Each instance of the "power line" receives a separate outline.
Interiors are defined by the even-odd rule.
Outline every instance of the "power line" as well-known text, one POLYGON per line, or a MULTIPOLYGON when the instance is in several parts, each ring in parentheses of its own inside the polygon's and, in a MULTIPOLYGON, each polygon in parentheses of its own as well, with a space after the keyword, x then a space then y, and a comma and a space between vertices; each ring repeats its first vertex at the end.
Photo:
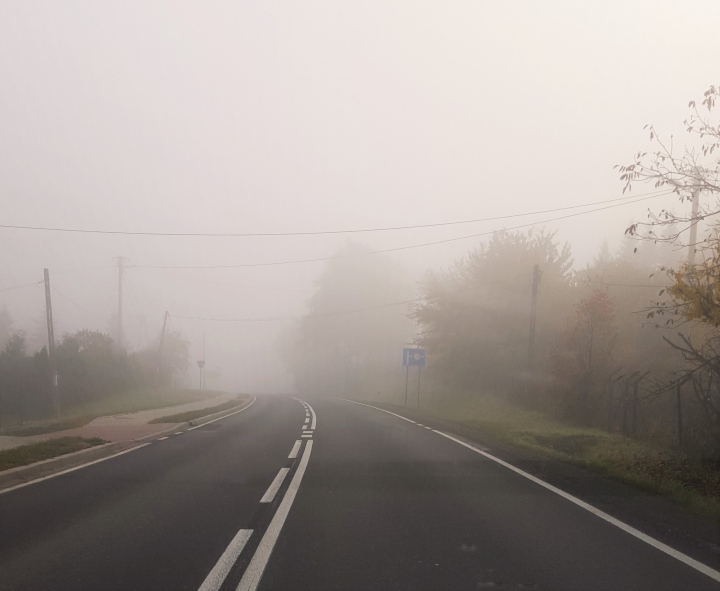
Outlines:
POLYGON ((536 215, 586 207, 607 203, 621 201, 628 201, 637 197, 647 196, 654 197, 670 194, 674 191, 664 190, 643 194, 562 207, 493 217, 415 225, 333 230, 309 231, 275 232, 220 233, 204 232, 170 232, 109 230, 53 227, 0 224, 0 228, 39 231, 110 235, 181 237, 270 237, 295 236, 346 234, 405 230, 468 224, 536 215))
MULTIPOLYGON (((109 268, 112 266, 106 265, 101 266, 91 267, 71 269, 67 269, 63 271, 53 271, 53 276, 63 275, 88 271, 109 268)), ((15 278, 19 280, 22 279, 36 276, 36 273, 31 274, 16 276, 15 278)), ((15 289, 13 288, 6 288, 9 289, 15 289)), ((4 291, 1 288, 0 291, 4 291)))
POLYGON ((44 283, 44 281, 39 281, 37 282, 29 283, 0 289, 0 292, 4 292, 18 289, 35 285, 38 285, 44 283))
MULTIPOLYGON (((299 320, 342 316, 398 306, 422 302, 428 299, 436 299, 441 296, 433 296, 428 298, 421 298, 392 302, 369 307, 322 314, 310 314, 302 316, 293 316, 258 318, 211 318, 176 315, 170 315, 178 319, 215 322, 267 322, 289 320, 299 320)), ((452 295, 479 288, 505 283, 520 278, 532 275, 532 273, 526 273, 496 281, 459 289, 452 292, 452 295)))
POLYGON ((279 288, 260 286, 254 286, 234 283, 222 282, 201 279, 186 277, 164 273, 154 271, 150 269, 139 267, 128 267, 130 268, 139 269, 146 272, 150 271, 154 275, 156 275, 173 278, 187 281, 232 287, 248 289, 272 291, 291 292, 298 293, 312 291, 307 289, 279 288))
POLYGON ((95 313, 82 306, 74 301, 68 297, 62 292, 55 287, 51 285, 51 290, 59 295, 64 299, 82 311, 87 313, 99 318, 95 313))
POLYGON ((222 265, 179 265, 175 266, 153 265, 134 265, 138 268, 149 269, 213 269, 236 268, 259 267, 318 262, 364 255, 387 253, 441 244, 489 235, 504 231, 520 229, 597 212, 643 201, 659 196, 658 194, 628 202, 607 206, 590 210, 505 228, 452 238, 399 247, 371 251, 355 254, 284 261, 222 265))

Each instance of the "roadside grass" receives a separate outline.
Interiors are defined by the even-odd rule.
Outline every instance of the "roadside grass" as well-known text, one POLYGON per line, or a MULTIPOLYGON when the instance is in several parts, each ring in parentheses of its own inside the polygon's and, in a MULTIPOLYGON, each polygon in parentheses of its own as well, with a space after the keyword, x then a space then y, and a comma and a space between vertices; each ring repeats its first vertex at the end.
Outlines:
POLYGON ((528 449, 587 468, 623 482, 649 493, 670 498, 704 515, 720 520, 720 484, 716 467, 683 454, 669 441, 651 441, 628 438, 596 429, 571 426, 552 419, 542 413, 521 408, 491 397, 483 397, 463 405, 435 410, 434 414, 439 418, 461 424, 473 430, 516 446, 528 449))
POLYGON ((79 437, 63 437, 42 442, 0 451, 0 471, 30 464, 92 447, 106 443, 107 442, 99 438, 86 439, 79 437))
MULTIPOLYGON (((130 413, 159 408, 175 406, 208 398, 219 394, 219 392, 200 392, 196 390, 174 389, 146 389, 132 391, 67 407, 61 409, 61 417, 25 421, 25 425, 21 426, 17 424, 9 427, 5 427, 0 431, 0 435, 23 436, 36 435, 80 427, 101 416, 130 413)), ((4 418, 3 423, 8 420, 4 418)))
POLYGON ((244 403, 249 399, 249 395, 241 394, 234 399, 222 404, 212 407, 170 415, 151 420, 148 424, 167 423, 180 423, 187 422, 209 415, 236 407, 244 403))

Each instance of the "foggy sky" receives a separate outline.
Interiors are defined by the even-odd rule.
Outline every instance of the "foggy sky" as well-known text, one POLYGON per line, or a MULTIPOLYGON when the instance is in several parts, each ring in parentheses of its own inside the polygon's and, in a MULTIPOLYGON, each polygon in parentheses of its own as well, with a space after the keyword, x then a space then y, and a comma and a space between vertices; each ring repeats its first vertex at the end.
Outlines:
MULTIPOLYGON (((263 232, 308 231, 421 224, 504 215, 616 198, 623 190, 612 165, 628 163, 636 151, 647 148, 646 122, 683 139, 686 105, 718 79, 720 2, 336 2, 48 2, 3 0, 0 9, 0 223, 107 230, 187 232, 263 232)), ((83 235, 0 229, 0 290, 41 279, 44 266, 61 295, 53 294, 58 334, 84 327, 107 330, 116 306, 117 274, 112 257, 127 256, 128 265, 210 265, 263 262, 329 256, 348 239, 342 235, 248 238, 184 238, 83 235)), ((165 309, 178 316, 261 318, 302 314, 322 263, 222 270, 127 269, 125 291, 128 345, 144 347, 141 315, 150 338, 158 332, 165 309)), ((208 368, 221 367, 226 388, 284 390, 290 383, 273 347, 284 322, 232 323, 173 320, 189 339, 196 360, 206 331, 208 368)), ((571 242, 578 265, 590 260, 605 237, 616 246, 626 226, 646 210, 673 204, 669 197, 548 224, 571 242)), ((555 216, 549 215, 444 228, 351 235, 379 250, 482 232, 555 216)), ((44 305, 42 286, 0 292, 0 306, 7 305, 18 327, 43 335, 44 305)), ((424 269, 444 266, 476 245, 476 239, 396 252, 391 257, 419 276, 424 269)))

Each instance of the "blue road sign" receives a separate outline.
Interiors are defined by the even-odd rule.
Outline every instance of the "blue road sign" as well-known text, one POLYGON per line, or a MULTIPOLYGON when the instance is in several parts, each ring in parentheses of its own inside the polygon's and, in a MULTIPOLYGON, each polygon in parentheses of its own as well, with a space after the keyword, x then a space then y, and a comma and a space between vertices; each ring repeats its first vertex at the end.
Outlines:
POLYGON ((425 366, 426 353, 424 349, 403 348, 403 365, 408 366, 425 366))

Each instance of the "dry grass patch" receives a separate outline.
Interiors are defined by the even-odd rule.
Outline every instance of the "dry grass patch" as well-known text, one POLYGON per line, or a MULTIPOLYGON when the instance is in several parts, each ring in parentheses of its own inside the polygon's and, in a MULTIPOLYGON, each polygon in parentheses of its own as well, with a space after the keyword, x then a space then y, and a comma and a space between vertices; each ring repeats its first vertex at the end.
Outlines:
POLYGON ((103 444, 108 442, 98 438, 87 439, 79 437, 63 437, 38 443, 18 447, 13 449, 0 451, 0 471, 30 464, 103 444))
POLYGON ((647 441, 631 439, 596 429, 575 427, 550 419, 544 414, 517 407, 503 401, 487 397, 436 413, 443 418, 459 423, 507 442, 586 467, 625 482, 650 493, 666 496, 716 518, 720 518, 720 482, 717 468, 714 464, 689 457, 676 448, 670 441, 647 441))

